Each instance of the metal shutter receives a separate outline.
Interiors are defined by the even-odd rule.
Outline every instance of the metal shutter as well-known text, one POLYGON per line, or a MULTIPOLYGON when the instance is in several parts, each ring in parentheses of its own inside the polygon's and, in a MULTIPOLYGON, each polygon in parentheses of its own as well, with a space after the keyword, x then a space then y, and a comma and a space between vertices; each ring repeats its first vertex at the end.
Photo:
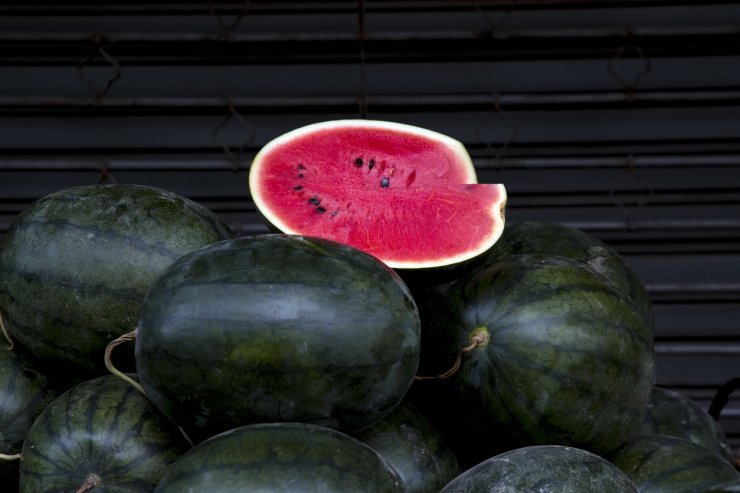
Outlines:
MULTIPOLYGON (((442 131, 463 141, 474 157, 481 182, 504 182, 509 192, 508 221, 549 220, 584 229, 615 247, 645 282, 656 305, 658 384, 686 393, 707 407, 719 385, 740 375, 740 5, 733 2, 528 0, 494 1, 409 0, 192 2, 164 1, 13 1, 0 4, 0 236, 18 213, 40 196, 69 186, 103 181, 151 184, 189 196, 218 212, 242 235, 266 231, 248 196, 247 173, 252 155, 268 140, 301 124, 335 118, 362 117, 400 121, 442 131)), ((740 445, 740 395, 733 395, 721 421, 734 446, 740 445)))

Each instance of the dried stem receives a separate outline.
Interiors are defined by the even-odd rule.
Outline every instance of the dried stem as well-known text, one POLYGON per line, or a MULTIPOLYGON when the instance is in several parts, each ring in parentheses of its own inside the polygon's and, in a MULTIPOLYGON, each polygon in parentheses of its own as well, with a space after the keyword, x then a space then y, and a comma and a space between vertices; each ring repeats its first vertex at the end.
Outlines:
POLYGON ((6 327, 3 319, 2 312, 0 312, 0 330, 8 342, 9 343, 8 348, 8 350, 13 350, 14 346, 14 343, 6 327))
POLYGON ((101 478, 97 475, 93 473, 88 476, 80 487, 77 489, 75 493, 84 493, 89 491, 95 488, 101 484, 101 478))
POLYGON ((17 460, 21 459, 21 455, 22 454, 19 453, 15 454, 0 454, 0 460, 8 461, 17 460))
POLYGON ((487 344, 489 339, 488 333, 484 331, 477 331, 471 338, 471 343, 467 346, 461 349, 458 354, 454 365, 448 370, 443 373, 436 376, 415 376, 414 379, 418 381, 429 380, 445 380, 456 374, 460 367, 464 356, 471 351, 480 346, 483 346, 487 344))
POLYGON ((106 348, 104 358, 106 367, 112 374, 125 381, 131 385, 144 395, 146 395, 141 385, 133 379, 116 368, 111 361, 112 350, 119 345, 136 340, 137 330, 135 330, 124 334, 109 343, 106 348))

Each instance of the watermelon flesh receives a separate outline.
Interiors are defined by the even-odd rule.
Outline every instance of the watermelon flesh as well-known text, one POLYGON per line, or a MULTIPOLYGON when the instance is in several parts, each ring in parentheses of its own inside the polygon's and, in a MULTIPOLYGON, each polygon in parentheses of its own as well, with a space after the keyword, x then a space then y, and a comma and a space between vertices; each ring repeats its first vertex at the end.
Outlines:
POLYGON ((250 192, 257 208, 271 225, 283 233, 322 237, 347 244, 371 254, 395 268, 425 268, 454 264, 474 257, 490 248, 503 232, 506 191, 502 184, 479 184, 469 155, 461 143, 445 135, 417 127, 390 122, 366 120, 338 120, 309 125, 287 133, 268 143, 256 156, 250 169, 250 192))

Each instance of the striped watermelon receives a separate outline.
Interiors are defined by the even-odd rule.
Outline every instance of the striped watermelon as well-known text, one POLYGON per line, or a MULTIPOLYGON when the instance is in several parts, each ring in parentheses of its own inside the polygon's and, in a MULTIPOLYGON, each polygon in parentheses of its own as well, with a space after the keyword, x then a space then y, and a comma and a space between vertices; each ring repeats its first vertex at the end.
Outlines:
POLYGON ((631 477, 641 493, 696 493, 703 492, 720 483, 740 480, 740 474, 721 456, 701 445, 682 438, 663 435, 636 435, 631 437, 607 458, 631 477))
POLYGON ((398 406, 387 416, 369 428, 353 435, 381 454, 398 473, 406 486, 408 493, 435 493, 461 472, 456 457, 438 431, 421 412, 411 405, 405 402, 398 406))
POLYGON ((106 375, 82 383, 67 391, 51 402, 39 415, 31 427, 23 446, 20 473, 20 493, 51 493, 85 491, 89 490, 122 493, 151 492, 169 465, 187 450, 188 446, 177 427, 163 417, 143 395, 127 383, 112 375, 106 375))
POLYGON ((165 267, 184 254, 208 244, 232 236, 225 224, 205 207, 171 192, 138 185, 94 185, 66 189, 38 200, 17 217, 0 244, 0 309, 12 339, 23 349, 52 369, 65 368, 65 372, 48 372, 58 377, 76 373, 84 374, 77 381, 104 372, 103 353, 108 341, 135 328, 141 302, 150 283, 165 267))
POLYGON ((715 419, 695 401, 680 393, 663 388, 655 387, 646 415, 641 426, 637 431, 638 434, 657 434, 674 436, 686 439, 704 446, 725 458, 730 463, 734 463, 734 455, 724 431, 715 419))
POLYGON ((376 258, 347 245, 323 239, 277 234, 242 237, 216 243, 184 256, 167 268, 153 283, 142 305, 135 346, 137 372, 147 395, 166 414, 187 428, 194 435, 209 436, 243 424, 268 421, 294 421, 309 422, 347 431, 357 431, 386 416, 401 400, 414 379, 419 359, 420 325, 417 307, 411 295, 396 273, 376 258))
POLYGON ((304 423, 266 423, 239 427, 214 436, 191 449, 170 467, 155 489, 156 493, 206 492, 213 493, 266 492, 367 493, 402 493, 406 490, 396 471, 373 449, 348 435, 325 427, 304 423))
MULTIPOLYGON (((0 347, 0 454, 11 457, 20 453, 26 435, 33 422, 51 400, 56 397, 57 393, 49 384, 46 378, 33 368, 20 355, 0 347)), ((0 482, 10 490, 10 485, 16 485, 18 480, 19 460, 0 460, 0 482)))
POLYGON ((517 446, 551 444, 570 445, 602 453, 615 449, 639 426, 652 394, 654 375, 654 356, 652 332, 632 302, 601 275, 584 263, 560 256, 514 255, 481 269, 476 269, 422 302, 422 350, 420 375, 437 376, 451 367, 461 349, 470 346, 457 372, 445 380, 418 381, 412 395, 448 432, 458 451, 469 456, 464 462, 480 460, 500 451, 517 446))
POLYGON ((499 454, 478 464, 462 473, 443 488, 439 493, 471 493, 475 492, 508 493, 637 493, 638 489, 627 475, 613 464, 600 456, 581 449, 556 445, 540 445, 523 447, 499 454))
POLYGON ((583 262, 612 281, 620 291, 634 301, 652 329, 654 322, 654 317, 651 300, 646 288, 637 275, 617 251, 594 236, 576 228, 553 222, 539 221, 525 221, 508 224, 497 244, 485 254, 484 262, 493 263, 509 255, 530 254, 559 255, 583 262))

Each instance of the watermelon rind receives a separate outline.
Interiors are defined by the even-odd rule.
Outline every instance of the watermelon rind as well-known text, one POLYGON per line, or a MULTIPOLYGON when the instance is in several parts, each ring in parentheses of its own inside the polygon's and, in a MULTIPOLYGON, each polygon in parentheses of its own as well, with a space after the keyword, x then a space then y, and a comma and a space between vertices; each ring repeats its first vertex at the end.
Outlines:
POLYGON ((173 464, 158 484, 155 493, 181 493, 185 491, 219 493, 266 492, 280 493, 301 492, 342 493, 402 493, 406 491, 403 482, 396 472, 375 450, 350 436, 332 429, 312 424, 287 422, 254 424, 235 428, 214 436, 191 449, 173 464))
POLYGON ((266 234, 224 240, 180 258, 153 283, 142 305, 135 346, 137 373, 147 395, 161 410, 197 435, 210 435, 244 424, 268 421, 295 421, 308 422, 355 432, 386 416, 402 399, 415 376, 420 352, 420 322, 415 300, 396 273, 376 258, 343 244, 323 239, 279 234, 266 234))
POLYGON ((577 448, 555 445, 540 445, 519 448, 499 454, 476 465, 465 471, 445 486, 439 493, 521 493, 525 492, 550 493, 576 493, 597 492, 620 493, 637 493, 638 489, 630 478, 624 472, 602 457, 590 452, 577 448))
POLYGON ((473 163, 463 144, 449 136, 423 128, 389 121, 349 119, 313 123, 278 136, 259 151, 252 162, 249 177, 249 189, 256 208, 275 232, 323 237, 349 244, 375 256, 395 269, 430 269, 453 265, 472 259, 489 249, 500 237, 505 221, 506 189, 503 184, 478 184, 473 163), (355 155, 366 153, 371 157, 376 143, 386 157, 374 168, 355 155), (366 132, 369 141, 366 146, 342 135, 350 131, 366 132), (433 150, 417 151, 409 142, 421 143, 433 150), (320 145, 330 147, 313 155, 310 151, 320 145), (379 138, 372 132, 385 132, 389 137, 379 138), (327 145, 333 136, 337 144, 327 145))

